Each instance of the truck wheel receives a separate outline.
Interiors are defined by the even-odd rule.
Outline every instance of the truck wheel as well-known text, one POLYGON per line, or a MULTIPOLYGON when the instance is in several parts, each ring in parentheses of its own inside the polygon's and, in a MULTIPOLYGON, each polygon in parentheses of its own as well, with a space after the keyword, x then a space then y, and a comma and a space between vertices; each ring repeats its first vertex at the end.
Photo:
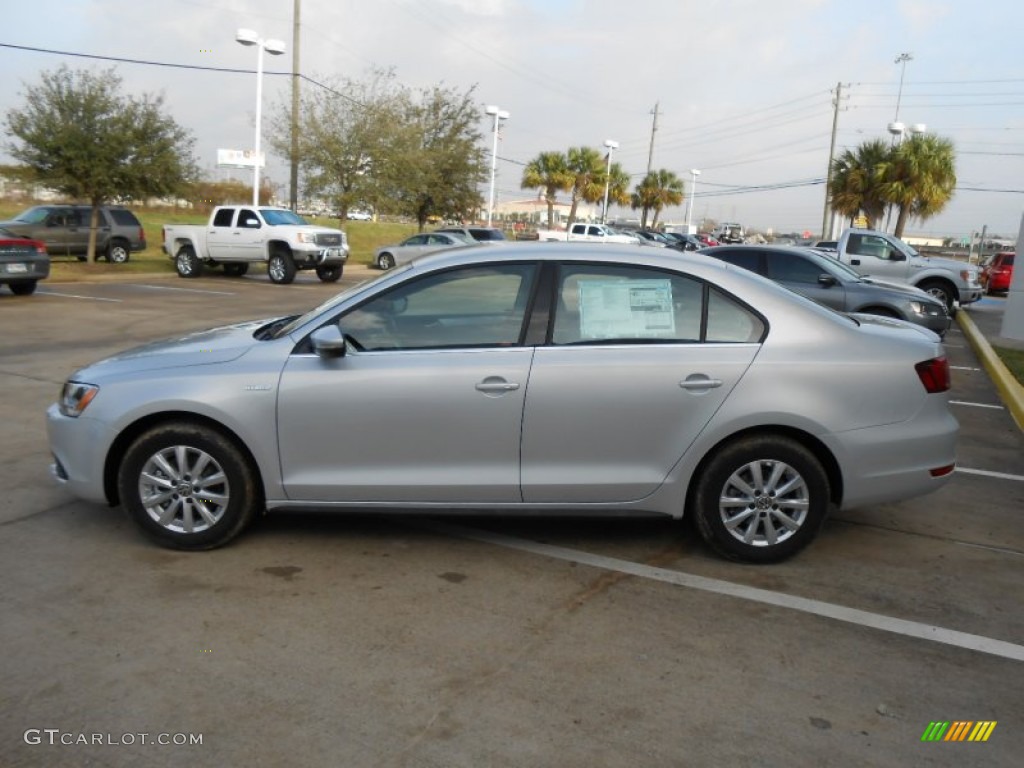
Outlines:
POLYGON ((21 296, 24 295, 29 295, 35 292, 37 285, 37 281, 31 280, 33 281, 15 282, 9 283, 9 287, 13 294, 21 296))
POLYGON ((175 265, 178 275, 183 278, 196 278, 200 276, 202 271, 202 264, 196 255, 193 246, 189 245, 184 245, 177 253, 175 259, 175 265))
POLYGON ((754 563, 778 562, 800 551, 815 537, 826 516, 830 497, 828 477, 818 459, 803 445, 787 437, 772 435, 757 435, 739 439, 718 450, 700 473, 692 499, 698 530, 707 544, 718 553, 730 559, 754 563))
POLYGON ((155 426, 139 436, 126 451, 118 473, 118 488, 122 504, 145 533, 164 546, 185 550, 211 549, 227 543, 241 532, 264 509, 263 496, 258 475, 250 460, 234 443, 219 432, 208 427, 187 422, 174 422, 155 426))
POLYGON ((225 275, 233 277, 239 277, 243 276, 248 272, 249 264, 247 263, 232 263, 228 264, 224 264, 223 268, 225 275))
POLYGON ((377 264, 380 269, 385 271, 391 269, 395 266, 395 260, 392 254, 386 252, 380 254, 377 259, 377 264))
POLYGON ((122 240, 113 240, 109 245, 106 256, 108 262, 119 264, 127 262, 130 257, 130 248, 129 244, 122 240))
POLYGON ((938 300, 944 303, 950 313, 952 313, 957 295, 956 289, 948 283, 942 280, 924 280, 918 287, 938 300))
POLYGON ((275 251, 270 257, 268 261, 267 270, 271 282, 278 284, 289 284, 293 282, 296 274, 296 267, 290 253, 283 251, 275 251))
POLYGON ((339 280, 342 274, 342 265, 322 265, 315 268, 316 274, 321 281, 326 283, 331 282, 335 282, 339 280))

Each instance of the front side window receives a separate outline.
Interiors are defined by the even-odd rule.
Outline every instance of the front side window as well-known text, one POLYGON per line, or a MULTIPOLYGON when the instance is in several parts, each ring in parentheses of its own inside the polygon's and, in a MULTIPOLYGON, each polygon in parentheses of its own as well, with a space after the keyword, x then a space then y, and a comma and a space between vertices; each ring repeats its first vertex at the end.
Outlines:
POLYGON ((519 344, 537 268, 533 263, 477 266, 436 273, 405 284, 371 299, 340 318, 339 327, 355 347, 367 350, 400 350, 509 346, 519 344))
POLYGON ((238 226, 243 227, 258 228, 262 225, 256 213, 248 209, 242 209, 239 211, 238 226))
POLYGON ((797 254, 793 253, 772 252, 767 255, 767 278, 781 282, 808 284, 817 284, 819 277, 826 272, 823 268, 809 260, 803 258, 797 254))
POLYGON ((871 235, 850 234, 846 252, 855 255, 869 256, 885 260, 904 260, 904 255, 898 252, 883 238, 871 235))

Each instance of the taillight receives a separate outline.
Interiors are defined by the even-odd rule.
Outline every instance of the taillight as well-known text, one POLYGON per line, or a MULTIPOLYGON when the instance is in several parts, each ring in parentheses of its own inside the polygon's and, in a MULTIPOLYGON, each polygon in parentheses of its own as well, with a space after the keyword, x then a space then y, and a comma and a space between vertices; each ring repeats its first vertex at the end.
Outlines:
POLYGON ((921 381, 927 392, 933 394, 947 391, 951 388, 950 371, 947 357, 943 356, 915 364, 915 369, 921 381))

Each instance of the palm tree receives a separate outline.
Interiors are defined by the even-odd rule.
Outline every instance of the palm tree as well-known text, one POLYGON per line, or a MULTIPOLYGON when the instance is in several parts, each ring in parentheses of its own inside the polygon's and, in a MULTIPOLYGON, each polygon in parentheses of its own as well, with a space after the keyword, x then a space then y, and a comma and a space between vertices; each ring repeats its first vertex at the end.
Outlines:
POLYGON ((935 135, 914 135, 893 149, 888 160, 882 167, 883 182, 880 189, 885 199, 899 209, 894 235, 900 238, 910 217, 926 219, 941 212, 951 199, 956 185, 955 152, 952 141, 935 135))
POLYGON ((630 176, 625 171, 619 163, 611 163, 610 172, 606 180, 608 185, 608 205, 616 204, 625 206, 630 204, 631 197, 629 191, 630 176))
POLYGON ((570 226, 575 222, 578 205, 580 201, 595 203, 603 199, 605 174, 604 159, 598 150, 588 147, 575 147, 568 150, 567 158, 568 168, 572 179, 571 186, 571 205, 568 222, 570 226))
POLYGON ((868 228, 873 229, 885 212, 886 202, 881 195, 881 174, 891 150, 883 140, 873 140, 860 145, 855 151, 847 150, 833 161, 829 193, 833 210, 847 217, 852 221, 863 211, 868 223, 868 228))
POLYGON ((548 229, 552 229, 554 225, 554 217, 553 210, 557 200, 557 192, 570 190, 573 178, 569 172, 566 156, 560 152, 541 152, 538 156, 529 162, 524 169, 520 188, 527 189, 539 188, 543 191, 548 210, 548 229))
POLYGON ((676 174, 665 169, 661 169, 648 173, 638 185, 632 197, 631 204, 632 209, 642 209, 641 226, 646 229, 648 212, 653 210, 655 214, 650 227, 655 228, 661 211, 668 206, 681 204, 684 194, 684 183, 676 174))

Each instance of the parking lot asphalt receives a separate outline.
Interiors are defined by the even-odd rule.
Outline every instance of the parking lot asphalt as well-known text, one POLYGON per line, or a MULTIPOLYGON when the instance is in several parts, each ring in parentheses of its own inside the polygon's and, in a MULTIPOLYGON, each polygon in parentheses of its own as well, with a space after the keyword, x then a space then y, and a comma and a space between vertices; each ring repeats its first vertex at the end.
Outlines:
MULTIPOLYGON (((0 293, 0 379, 7 394, 0 406, 0 600, 1 765, 338 766, 847 766, 1017 766, 1024 751, 1024 440, 967 338, 955 325, 946 340, 953 381, 951 406, 962 427, 956 475, 941 491, 909 502, 835 513, 811 548, 789 562, 766 567, 736 565, 711 556, 688 526, 672 521, 271 515, 235 544, 209 553, 181 553, 159 549, 140 536, 122 511, 76 501, 50 480, 43 414, 74 368, 129 346, 218 324, 302 311, 338 290, 303 273, 291 286, 272 286, 265 277, 142 278, 90 283, 43 283, 32 298, 0 293), (984 743, 921 741, 935 721, 996 722, 984 743)), ((998 299, 974 308, 999 313, 998 299)), ((345 283, 374 274, 349 270, 345 283)))

